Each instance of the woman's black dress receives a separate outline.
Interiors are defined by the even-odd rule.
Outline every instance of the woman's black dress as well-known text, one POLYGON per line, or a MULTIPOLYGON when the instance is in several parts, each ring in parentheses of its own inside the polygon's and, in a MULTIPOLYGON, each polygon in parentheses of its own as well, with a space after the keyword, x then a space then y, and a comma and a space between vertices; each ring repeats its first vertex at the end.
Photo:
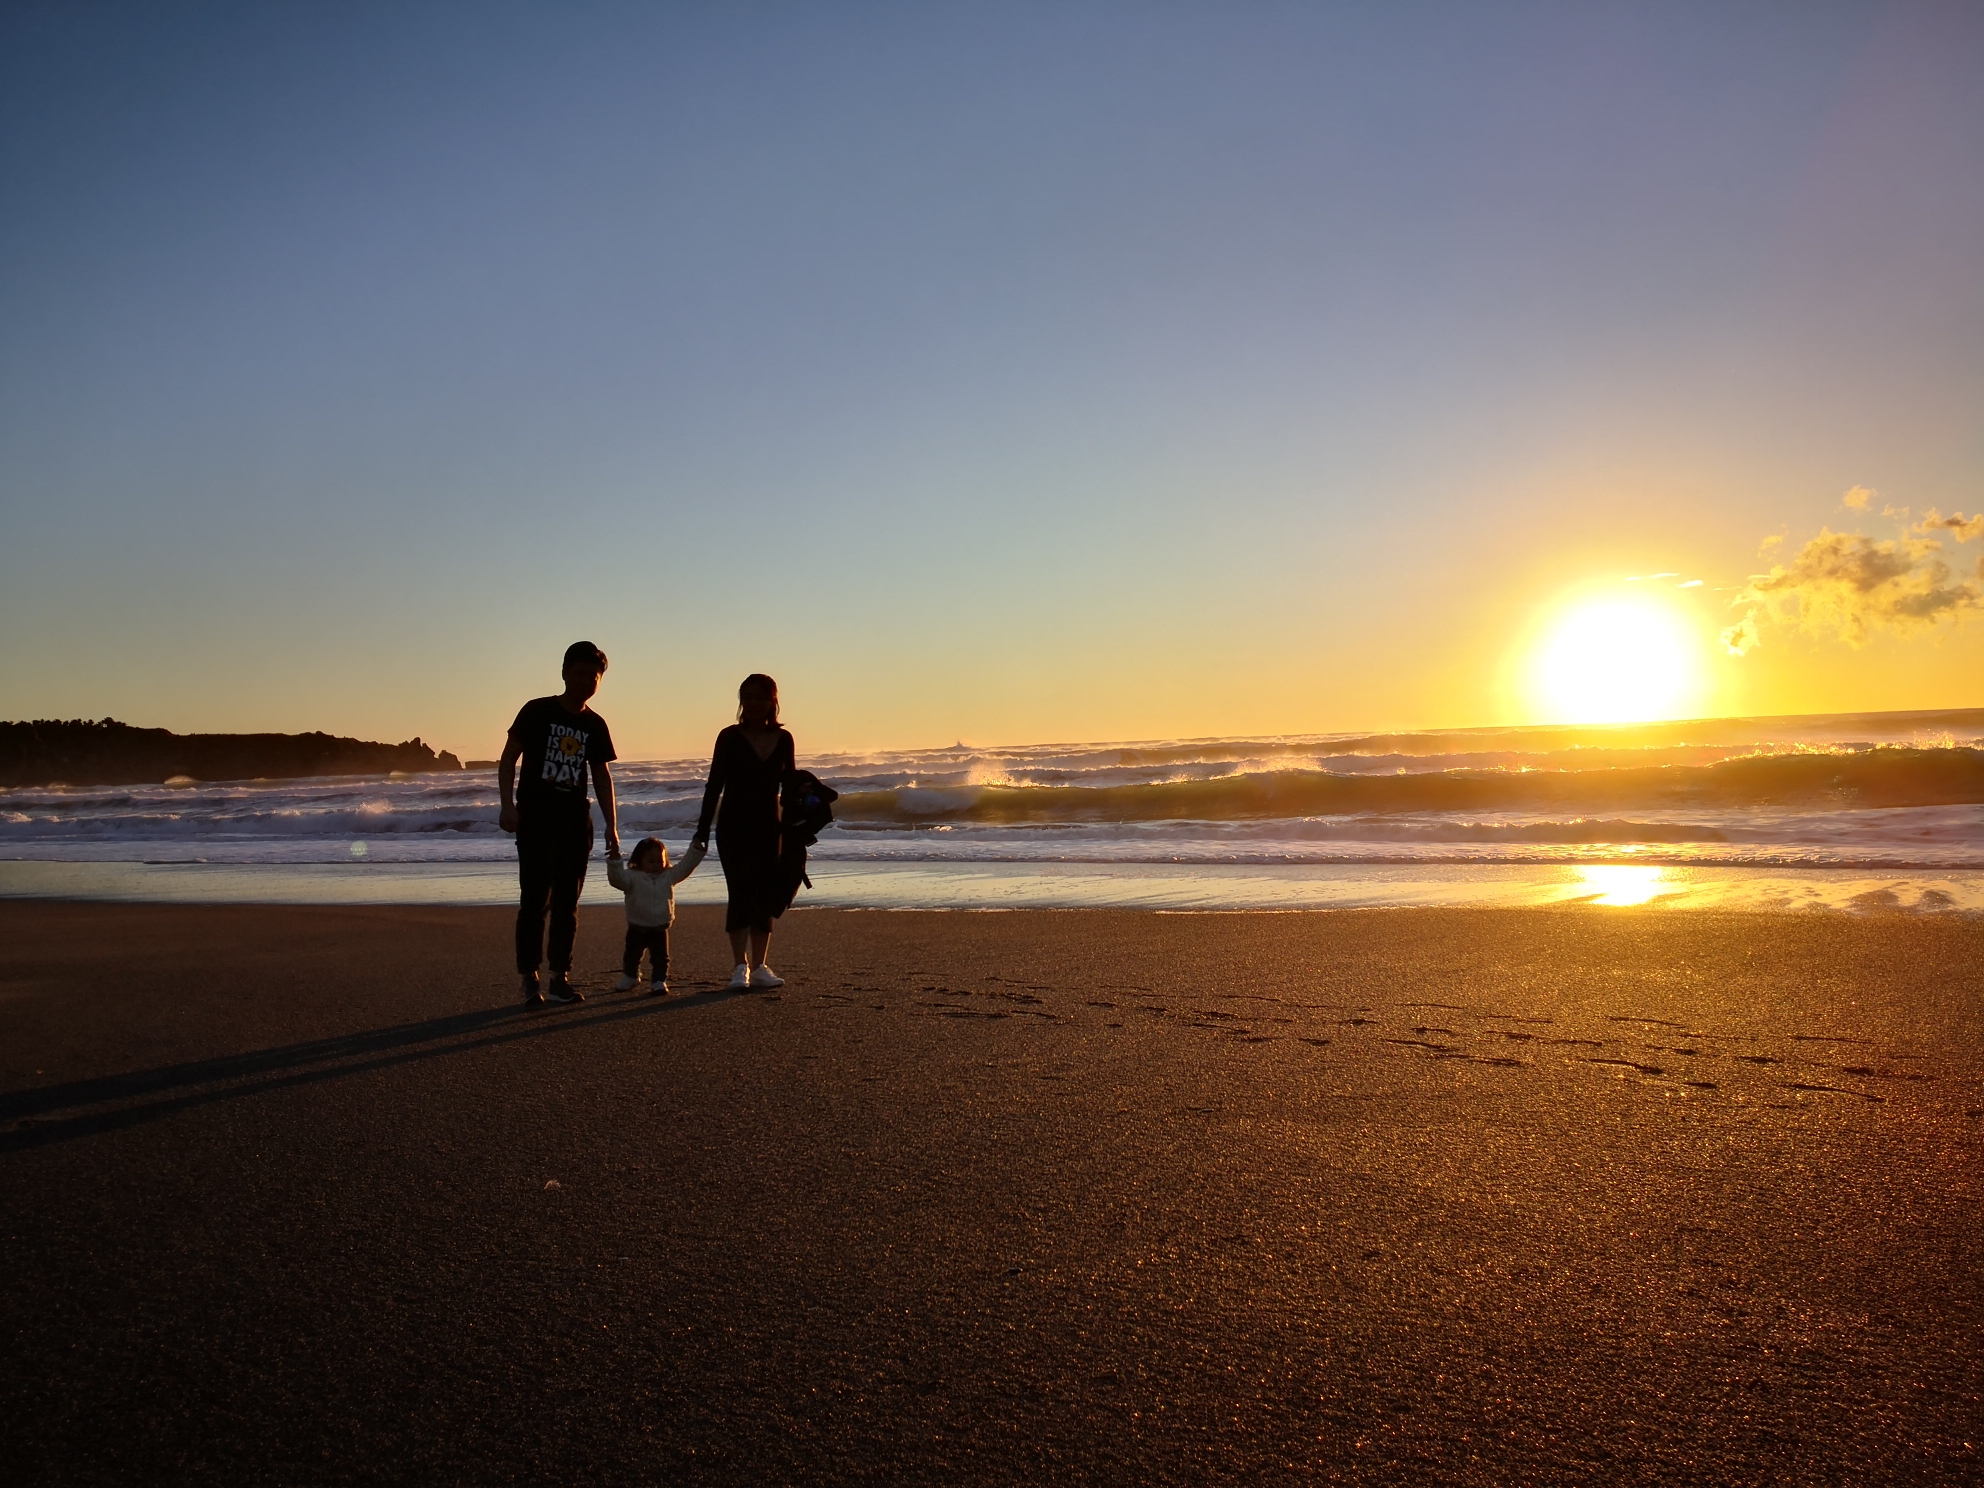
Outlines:
POLYGON ((784 775, 795 767, 795 749, 792 734, 781 728, 771 754, 762 760, 740 726, 730 726, 718 734, 696 834, 697 840, 707 840, 714 817, 717 847, 728 890, 727 930, 769 930, 771 920, 783 912, 778 869, 780 849, 780 790, 784 775))

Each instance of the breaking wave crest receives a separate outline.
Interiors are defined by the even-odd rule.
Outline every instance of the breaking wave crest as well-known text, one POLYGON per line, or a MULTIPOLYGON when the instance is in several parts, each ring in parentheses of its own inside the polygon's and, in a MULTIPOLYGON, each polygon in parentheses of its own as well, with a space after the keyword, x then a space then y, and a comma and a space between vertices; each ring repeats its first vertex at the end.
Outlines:
POLYGON ((1773 807, 1863 809, 1984 803, 1984 749, 1889 747, 1851 753, 1758 754, 1710 764, 1575 770, 1468 768, 1374 774, 1282 769, 1135 784, 905 786, 845 793, 836 811, 844 821, 911 825, 942 821, 1005 825, 1020 824, 1246 820, 1441 812, 1618 812, 1773 807))

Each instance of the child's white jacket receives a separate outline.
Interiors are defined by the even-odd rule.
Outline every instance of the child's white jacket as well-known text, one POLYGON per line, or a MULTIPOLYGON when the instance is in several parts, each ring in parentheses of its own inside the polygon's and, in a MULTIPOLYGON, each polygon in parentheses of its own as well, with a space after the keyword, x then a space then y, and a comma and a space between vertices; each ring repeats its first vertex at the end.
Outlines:
POLYGON ((706 850, 692 846, 678 863, 666 864, 658 873, 628 867, 623 857, 608 856, 607 869, 609 883, 624 892, 627 920, 632 925, 647 928, 672 926, 675 918, 674 886, 694 872, 706 854, 706 850))

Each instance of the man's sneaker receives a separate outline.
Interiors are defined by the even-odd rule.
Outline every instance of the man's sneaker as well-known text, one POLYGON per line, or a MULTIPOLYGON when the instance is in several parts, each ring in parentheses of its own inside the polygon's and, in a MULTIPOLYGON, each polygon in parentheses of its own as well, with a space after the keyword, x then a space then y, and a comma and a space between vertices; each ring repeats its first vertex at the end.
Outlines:
POLYGON ((571 984, 566 973, 553 972, 546 993, 549 1000, 555 1003, 568 1004, 584 1001, 584 994, 571 984))
POLYGON ((771 970, 768 965, 760 965, 750 976, 749 984, 752 989, 775 989, 784 985, 784 980, 771 970))
POLYGON ((649 995, 661 997, 669 996, 670 990, 668 983, 664 980, 657 979, 651 982, 649 988, 649 995))
POLYGON ((613 990, 617 992, 623 992, 633 989, 638 979, 633 974, 624 974, 615 981, 613 990))
POLYGON ((741 990, 748 989, 751 984, 751 973, 749 967, 744 963, 739 963, 734 967, 733 975, 728 985, 728 990, 741 990))
POLYGON ((523 1002, 525 1006, 542 1006, 545 1000, 537 973, 534 971, 521 976, 523 1002))

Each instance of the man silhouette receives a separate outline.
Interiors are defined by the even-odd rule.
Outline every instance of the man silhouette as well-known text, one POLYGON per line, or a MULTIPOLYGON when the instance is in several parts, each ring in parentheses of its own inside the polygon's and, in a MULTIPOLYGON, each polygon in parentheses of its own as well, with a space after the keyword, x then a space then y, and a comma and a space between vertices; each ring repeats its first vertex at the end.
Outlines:
POLYGON ((565 1004, 584 1000, 569 978, 577 923, 577 908, 594 836, 586 789, 589 778, 598 796, 609 854, 619 853, 613 785, 609 765, 616 755, 606 721, 587 706, 608 666, 607 656, 588 640, 570 645, 563 658, 563 693, 526 702, 512 724, 499 762, 500 826, 517 837, 521 897, 515 929, 516 956, 525 1005, 541 1005, 547 999, 538 977, 539 959, 549 959, 549 1000, 565 1004), (547 909, 549 914, 548 958, 544 944, 547 909))

